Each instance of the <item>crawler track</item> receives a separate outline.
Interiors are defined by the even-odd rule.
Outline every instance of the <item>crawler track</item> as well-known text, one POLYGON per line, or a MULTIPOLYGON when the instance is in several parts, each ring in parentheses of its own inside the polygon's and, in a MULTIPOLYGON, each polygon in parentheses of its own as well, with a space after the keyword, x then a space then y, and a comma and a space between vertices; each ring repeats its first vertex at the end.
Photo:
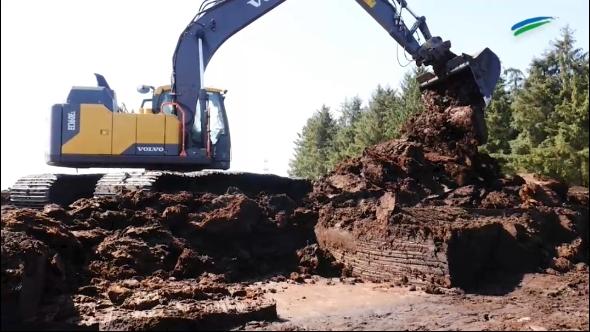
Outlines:
POLYGON ((69 175, 63 174, 41 174, 24 177, 18 180, 10 190, 10 200, 15 206, 38 208, 42 207, 46 204, 53 203, 65 205, 70 203, 80 198, 88 197, 92 197, 95 185, 102 176, 102 174, 69 175))
POLYGON ((207 192, 221 194, 231 190, 236 190, 252 195, 260 193, 275 194, 286 194, 294 198, 302 198, 311 189, 311 185, 307 180, 287 178, 269 174, 239 173, 235 172, 203 171, 188 173, 160 171, 146 171, 144 172, 126 172, 103 174, 76 175, 56 174, 45 174, 28 176, 19 179, 10 191, 10 199, 13 204, 20 207, 41 208, 46 204, 55 203, 61 205, 68 205, 80 198, 85 198, 107 196, 116 196, 131 191, 155 191, 171 193, 180 191, 207 192))

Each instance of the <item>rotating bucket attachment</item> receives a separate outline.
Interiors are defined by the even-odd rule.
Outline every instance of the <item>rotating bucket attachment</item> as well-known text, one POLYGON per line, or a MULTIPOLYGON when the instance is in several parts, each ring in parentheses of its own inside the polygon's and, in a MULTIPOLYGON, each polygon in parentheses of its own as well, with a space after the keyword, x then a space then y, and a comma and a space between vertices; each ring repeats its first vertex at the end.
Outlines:
POLYGON ((435 67, 435 73, 428 72, 422 75, 417 78, 421 90, 432 89, 443 86, 450 86, 456 82, 467 86, 472 85, 478 89, 487 107, 490 101, 501 72, 501 67, 499 57, 488 48, 486 48, 476 55, 472 56, 465 54, 458 56, 453 55, 450 60, 440 66, 435 67))

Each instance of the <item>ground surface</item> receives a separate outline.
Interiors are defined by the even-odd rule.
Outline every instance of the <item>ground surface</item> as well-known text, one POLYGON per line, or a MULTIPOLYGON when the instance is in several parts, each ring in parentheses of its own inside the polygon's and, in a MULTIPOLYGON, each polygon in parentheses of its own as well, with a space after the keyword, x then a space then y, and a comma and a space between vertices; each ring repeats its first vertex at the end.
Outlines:
POLYGON ((278 314, 281 321, 272 323, 253 322, 241 328, 247 330, 464 330, 588 330, 588 272, 573 272, 563 276, 544 274, 530 274, 525 276, 517 289, 502 296, 467 294, 454 290, 439 295, 429 294, 420 289, 414 290, 409 287, 398 287, 383 283, 344 283, 336 279, 319 279, 313 284, 271 283, 264 288, 277 290, 268 296, 276 300, 278 314))

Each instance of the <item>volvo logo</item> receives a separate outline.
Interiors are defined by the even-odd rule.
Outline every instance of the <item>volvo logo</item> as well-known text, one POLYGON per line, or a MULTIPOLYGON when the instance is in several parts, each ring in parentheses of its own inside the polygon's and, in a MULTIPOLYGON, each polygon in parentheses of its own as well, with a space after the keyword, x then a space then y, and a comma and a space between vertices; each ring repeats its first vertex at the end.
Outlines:
POLYGON ((70 131, 75 131, 76 129, 76 112, 74 111, 67 113, 67 130, 70 131))
POLYGON ((262 4, 262 2, 267 2, 271 0, 250 0, 246 2, 252 6, 257 8, 261 6, 262 4))
POLYGON ((137 148, 139 152, 164 152, 164 147, 154 147, 142 146, 138 146, 137 148))

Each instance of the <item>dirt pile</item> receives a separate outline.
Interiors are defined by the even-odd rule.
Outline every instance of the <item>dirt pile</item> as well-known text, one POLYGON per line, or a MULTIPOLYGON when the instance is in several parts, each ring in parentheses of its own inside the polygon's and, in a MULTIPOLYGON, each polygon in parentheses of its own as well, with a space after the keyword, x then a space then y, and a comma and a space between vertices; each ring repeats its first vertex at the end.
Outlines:
POLYGON ((285 194, 268 194, 246 195, 237 188, 230 188, 226 194, 180 192, 175 194, 136 192, 113 198, 81 199, 66 208, 48 204, 43 210, 19 209, 8 206, 2 208, 2 327, 33 327, 123 329, 185 329, 230 328, 251 320, 267 320, 276 318, 275 304, 264 297, 261 288, 247 286, 246 281, 279 274, 288 275, 293 272, 306 276, 328 266, 315 242, 314 227, 318 215, 306 207, 301 197, 291 197, 285 194))
POLYGON ((479 286, 484 279, 499 279, 498 275, 517 275, 546 268, 565 272, 579 262, 588 262, 588 190, 584 188, 568 188, 557 181, 530 176, 503 176, 496 161, 487 155, 478 153, 478 147, 486 138, 483 116, 483 104, 476 89, 468 86, 456 85, 443 89, 427 91, 422 95, 426 110, 405 125, 403 138, 367 148, 362 156, 342 163, 331 173, 315 183, 311 197, 319 203, 319 221, 315 231, 320 246, 331 252, 338 262, 345 265, 347 273, 379 281, 388 280, 470 288, 479 286))

